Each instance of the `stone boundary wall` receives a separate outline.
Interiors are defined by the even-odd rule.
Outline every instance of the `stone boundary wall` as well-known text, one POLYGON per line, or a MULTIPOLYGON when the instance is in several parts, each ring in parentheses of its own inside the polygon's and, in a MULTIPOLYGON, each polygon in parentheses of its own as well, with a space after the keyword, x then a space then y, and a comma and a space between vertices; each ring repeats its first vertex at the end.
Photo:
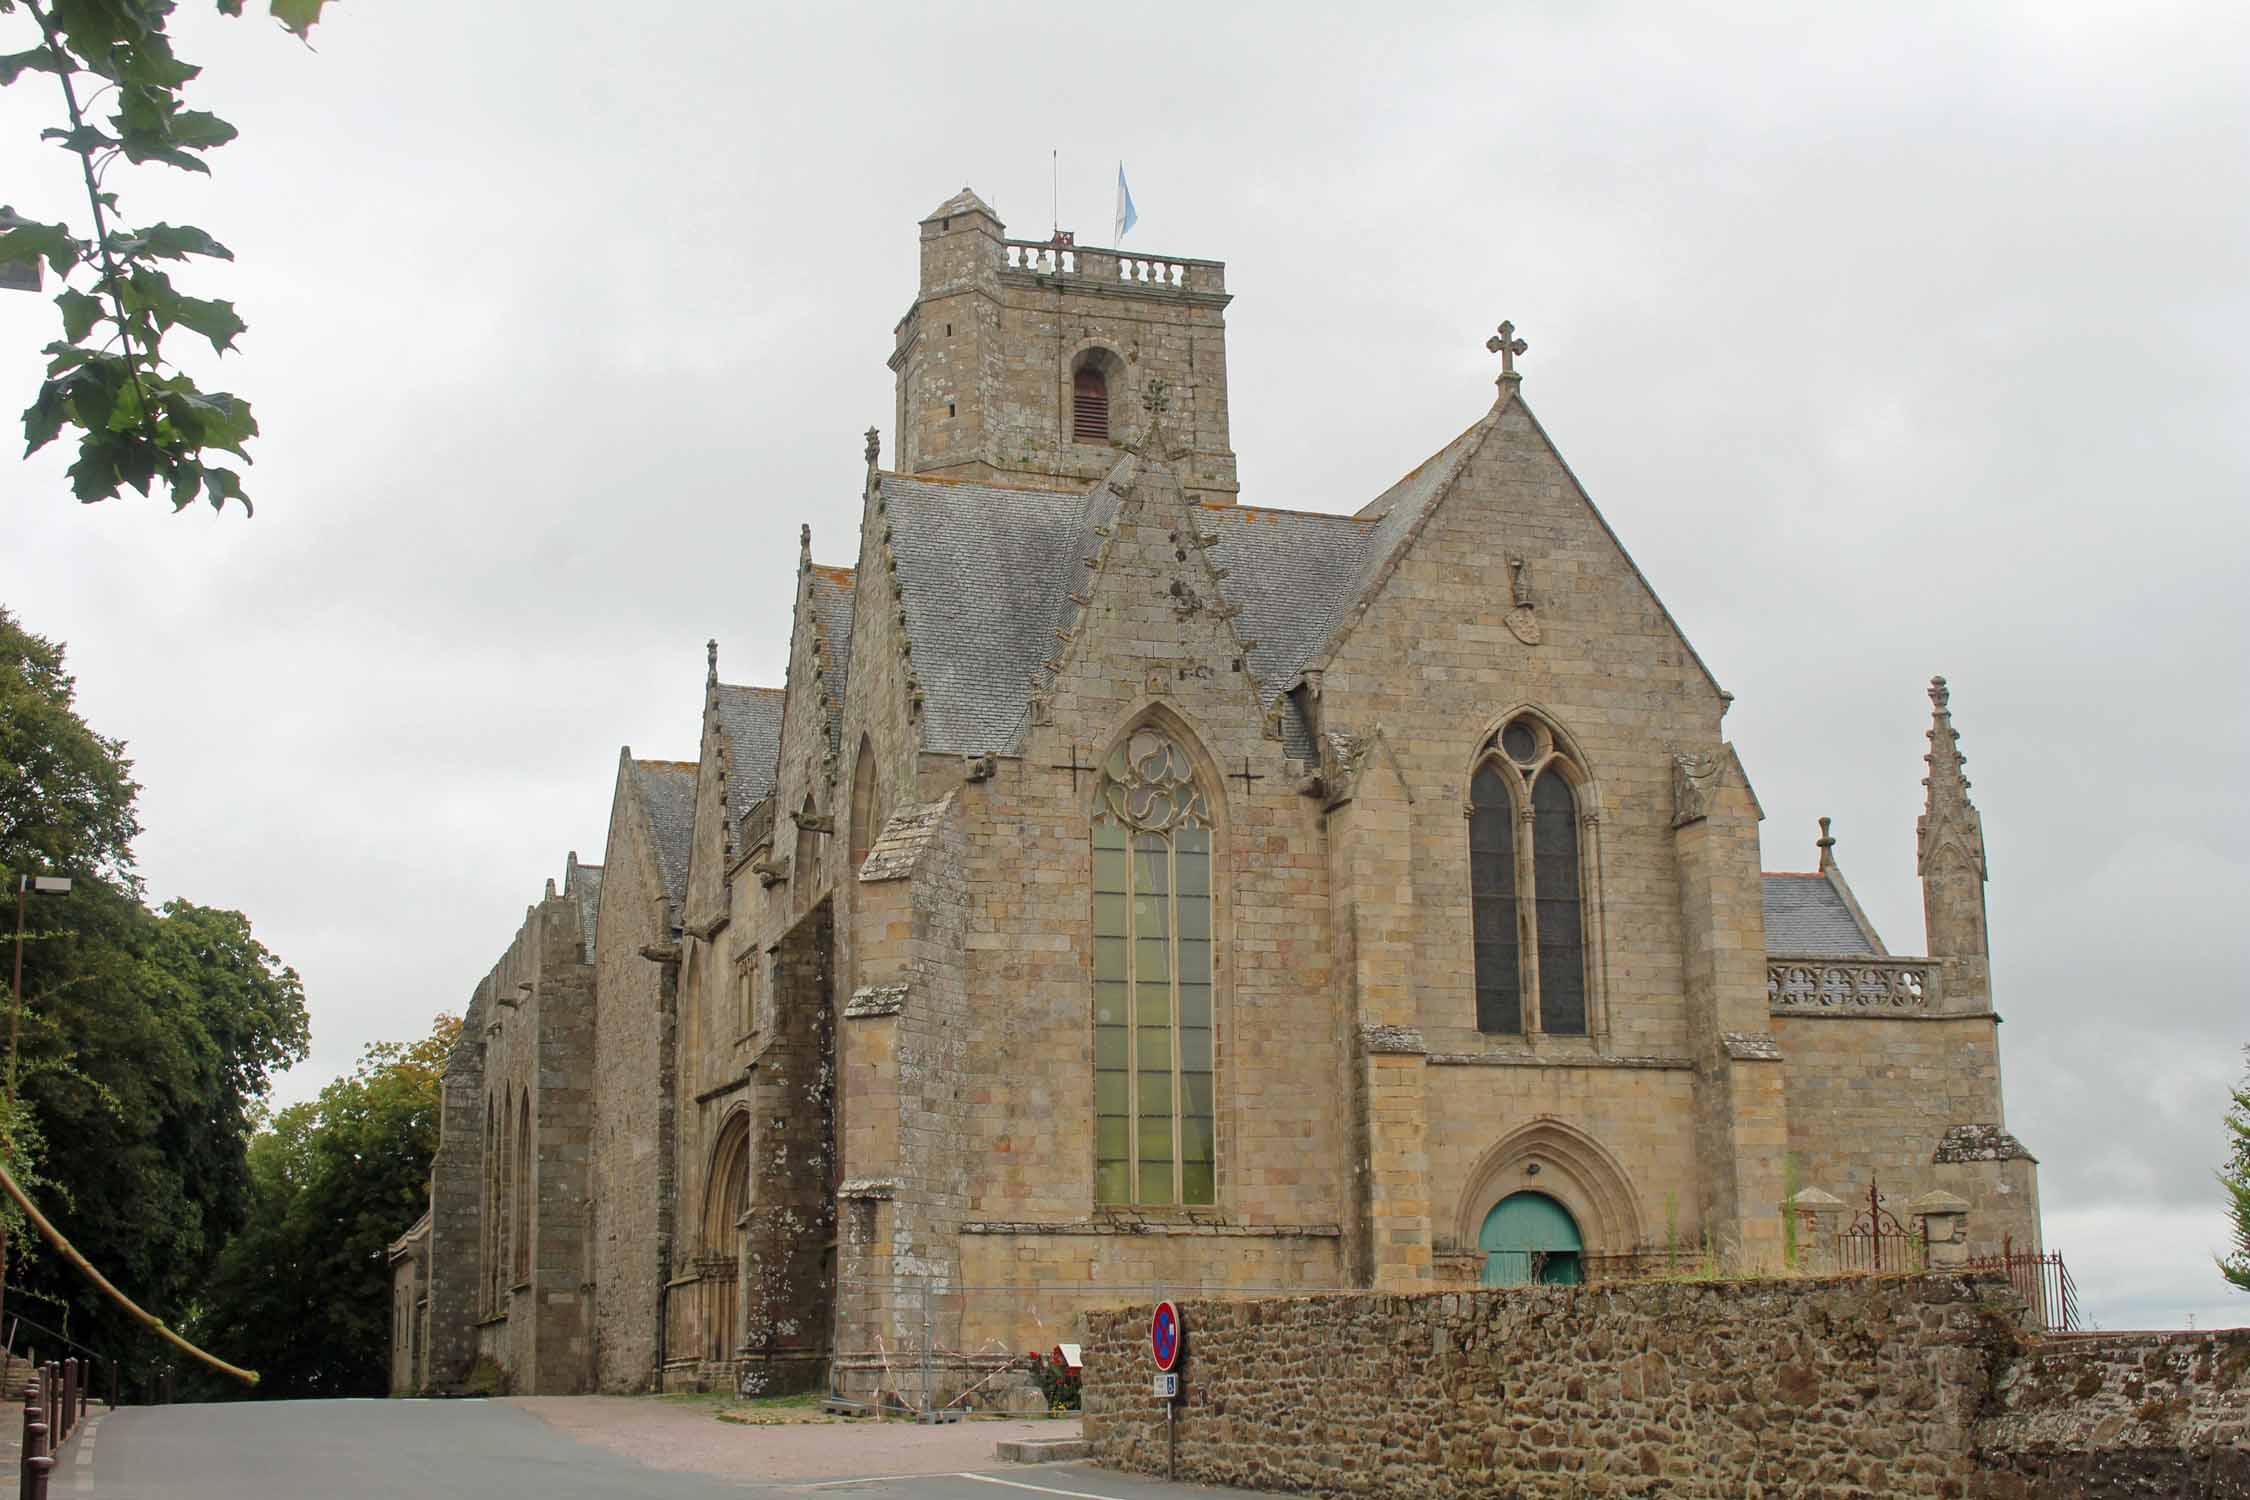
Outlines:
POLYGON ((2041 1339, 2003 1372, 1976 1441, 1993 1476, 1982 1493, 1998 1500, 2068 1497, 2077 1500, 2156 1500, 2165 1496, 2250 1498, 2250 1328, 2211 1332, 2065 1335, 2041 1339))
MULTIPOLYGON (((2239 1437, 2250 1408, 2240 1365, 2250 1334, 2206 1336, 2209 1353, 2176 1355, 2164 1335, 2039 1345, 2021 1333, 2021 1306, 2002 1278, 1934 1275, 1746 1282, 1655 1282, 1398 1295, 1360 1293, 1181 1305, 1189 1335, 1174 1442, 1180 1479, 1336 1496, 1516 1497, 1525 1500, 1658 1496, 2060 1500, 2064 1497, 2247 1496, 2239 1437), (2153 1411, 2121 1427, 2106 1421, 2120 1403, 2161 1401, 2180 1415, 2160 1429, 2153 1411), (2234 1434, 2232 1456, 2208 1447, 2234 1434), (2206 1443, 2202 1461, 2181 1446, 2206 1443)), ((1087 1315, 1084 1428, 1099 1463, 1162 1474, 1168 1437, 1162 1406, 1150 1396, 1146 1306, 1087 1315)))

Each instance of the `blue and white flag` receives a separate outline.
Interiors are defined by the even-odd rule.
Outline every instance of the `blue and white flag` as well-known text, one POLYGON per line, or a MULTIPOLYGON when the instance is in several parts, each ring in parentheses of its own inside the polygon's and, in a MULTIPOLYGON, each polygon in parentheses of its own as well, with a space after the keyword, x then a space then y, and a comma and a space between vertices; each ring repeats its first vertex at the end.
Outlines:
POLYGON ((1127 184, 1122 160, 1118 168, 1117 199, 1113 244, 1121 244, 1123 237, 1137 224, 1137 213, 1127 184))

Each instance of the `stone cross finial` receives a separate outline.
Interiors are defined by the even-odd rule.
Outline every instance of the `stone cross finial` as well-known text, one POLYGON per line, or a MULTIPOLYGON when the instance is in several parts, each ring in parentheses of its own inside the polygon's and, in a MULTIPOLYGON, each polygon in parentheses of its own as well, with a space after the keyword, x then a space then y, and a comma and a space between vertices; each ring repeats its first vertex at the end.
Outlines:
POLYGON ((1487 340, 1486 346, 1489 351, 1500 354, 1503 361, 1501 380, 1521 380, 1514 367, 1514 358, 1528 351, 1527 341, 1516 337, 1513 322, 1504 320, 1499 325, 1495 336, 1487 340))
POLYGON ((1823 816, 1818 819, 1820 836, 1816 843, 1819 854, 1819 868, 1824 872, 1833 866, 1833 850, 1837 842, 1831 832, 1831 817, 1823 816))
POLYGON ((711 681, 716 681, 718 654, 718 644, 715 638, 707 640, 707 674, 711 681))
POLYGON ((864 433, 865 444, 864 455, 867 465, 872 468, 877 465, 880 455, 880 437, 878 428, 871 426, 864 433))

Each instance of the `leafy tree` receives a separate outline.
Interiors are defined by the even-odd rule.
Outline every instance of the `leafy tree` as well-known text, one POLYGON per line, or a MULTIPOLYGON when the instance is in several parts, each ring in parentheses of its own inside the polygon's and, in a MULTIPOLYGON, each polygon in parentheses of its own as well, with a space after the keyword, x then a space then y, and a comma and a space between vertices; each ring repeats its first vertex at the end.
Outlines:
POLYGON ((11 612, 0 605, 0 769, 0 864, 9 874, 66 867, 126 883, 132 876, 131 842, 140 832, 133 804, 138 791, 122 741, 96 735, 74 712, 75 680, 66 670, 63 646, 24 630, 11 612))
MULTIPOLYGON (((354 1072, 331 1083, 317 1100, 282 1110, 250 1146, 253 1213, 220 1257, 191 1328, 206 1348, 261 1371, 258 1398, 382 1396, 388 1384, 390 1275, 386 1252, 391 1239, 426 1206, 428 1177, 439 1134, 440 1081, 460 1026, 456 1017, 438 1016, 429 1035, 411 1044, 385 1042, 368 1047, 354 1072)), ((238 1394, 197 1377, 199 1394, 238 1394)))
MULTIPOLYGON (((143 903, 132 860, 136 791, 122 742, 98 734, 79 718, 62 648, 0 613, 0 873, 62 872, 74 880, 67 896, 40 898, 25 955, 16 1123, 6 1132, 12 1166, 43 1173, 42 1207, 84 1255, 158 1316, 173 1320, 200 1285, 226 1239, 242 1224, 251 1201, 246 1148, 275 1071, 305 1056, 309 1026, 299 977, 256 940, 246 917, 177 900, 154 912, 143 903)), ((11 1228, 12 1282, 66 1323, 70 1336, 106 1352, 130 1351, 147 1336, 64 1264, 11 1228)))
MULTIPOLYGON (((209 174, 205 154, 235 138, 236 128, 209 111, 186 108, 183 89, 202 70, 177 58, 166 28, 175 0, 0 0, 0 16, 21 11, 33 25, 27 49, 0 55, 0 87, 35 73, 55 79, 63 120, 40 134, 77 158, 92 231, 81 238, 66 222, 42 222, 0 205, 0 271, 35 274, 42 260, 63 284, 56 298, 65 337, 46 346, 47 376, 24 419, 28 457, 71 428, 78 432, 78 458, 68 472, 81 502, 113 498, 125 484, 146 495, 154 481, 167 485, 175 511, 203 496, 217 510, 231 499, 250 507, 237 470, 204 459, 225 453, 249 462, 245 444, 259 430, 248 403, 227 391, 204 392, 166 356, 162 340, 175 329, 201 336, 222 356, 246 328, 230 302, 191 296, 176 287, 166 266, 198 258, 232 259, 231 251, 199 227, 164 223, 121 228, 119 196, 104 185, 115 162, 154 163, 209 174), (113 113, 98 122, 89 115, 104 94, 113 113)), ((317 21, 326 0, 270 0, 270 14, 302 39, 317 21)), ((216 0, 221 13, 240 16, 245 0, 216 0)))
MULTIPOLYGON (((2232 1252, 2219 1263, 2223 1275, 2238 1290, 2250 1292, 2250 1068, 2246 1068, 2244 1081, 2232 1091, 2232 1103, 2225 1120, 2230 1140, 2227 1162, 2221 1173, 2221 1180, 2228 1193, 2231 1234, 2234 1242, 2232 1252)), ((2250 1048, 2245 1048, 2246 1057, 2250 1057, 2250 1048)))

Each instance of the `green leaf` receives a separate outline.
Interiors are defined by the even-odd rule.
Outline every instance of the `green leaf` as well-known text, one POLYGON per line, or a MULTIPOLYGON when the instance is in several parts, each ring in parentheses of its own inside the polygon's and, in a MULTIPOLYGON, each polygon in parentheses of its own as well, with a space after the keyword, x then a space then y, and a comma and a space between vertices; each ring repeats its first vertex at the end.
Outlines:
POLYGON ((212 113, 198 110, 183 110, 171 117, 171 136, 179 145, 193 149, 208 149, 226 144, 236 138, 239 133, 236 127, 212 113))
POLYGON ((66 471, 71 480, 75 497, 83 504, 115 496, 119 483, 116 444, 105 436, 89 435, 81 444, 80 459, 66 471))
POLYGON ((170 323, 185 327, 207 338, 216 352, 222 354, 233 348, 235 337, 246 330, 246 325, 235 312, 234 305, 230 301, 187 297, 176 298, 170 323))
POLYGON ((55 141, 68 151, 87 153, 103 150, 120 144, 118 139, 90 124, 67 130, 52 127, 41 131, 41 139, 55 141))
POLYGON ((204 485, 213 510, 222 510, 225 500, 232 499, 239 501, 247 514, 254 512, 251 502, 242 488, 238 474, 233 470, 218 466, 206 466, 202 471, 204 485))
POLYGON ((131 257, 146 256, 163 259, 184 259, 193 254, 232 261, 232 252, 200 228, 159 223, 124 234, 112 234, 110 248, 117 254, 131 257))
POLYGON ((328 0, 270 0, 269 13, 286 28, 301 39, 308 39, 310 30, 321 18, 321 13, 328 0))
POLYGON ((63 66, 57 62, 51 49, 43 46, 19 53, 0 55, 0 87, 14 83, 23 72, 33 71, 61 75, 64 71, 63 66))
POLYGON ((173 54, 165 36, 160 31, 151 34, 127 53, 116 70, 116 75, 121 81, 167 90, 176 89, 200 75, 202 68, 179 61, 173 54))
POLYGON ((0 205, 0 262, 22 262, 45 258, 58 276, 65 276, 80 258, 81 247, 63 224, 47 224, 21 218, 9 208, 0 205))
POLYGON ((104 304, 96 297, 67 287, 54 299, 63 316, 66 339, 73 343, 83 340, 106 315, 104 304))
POLYGON ((23 421, 27 442, 24 456, 28 457, 42 448, 59 434, 68 414, 65 398, 58 382, 51 379, 43 384, 33 405, 24 412, 23 421))

